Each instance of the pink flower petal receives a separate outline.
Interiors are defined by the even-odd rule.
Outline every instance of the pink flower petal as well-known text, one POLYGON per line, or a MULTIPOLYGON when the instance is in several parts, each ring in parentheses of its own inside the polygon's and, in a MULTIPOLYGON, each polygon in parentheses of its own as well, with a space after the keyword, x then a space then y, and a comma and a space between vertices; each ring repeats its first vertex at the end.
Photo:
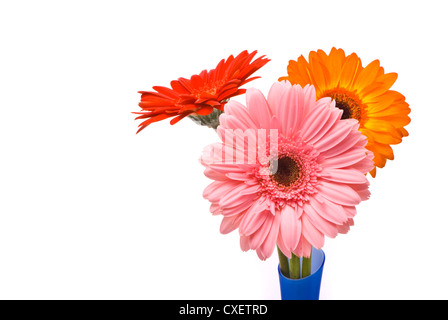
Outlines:
MULTIPOLYGON (((285 244, 283 240, 282 232, 280 227, 277 239, 277 245, 280 250, 281 250, 284 255, 290 259, 291 258, 291 254, 292 250, 288 250, 286 245, 285 244)), ((300 240, 300 236, 299 234, 299 238, 300 240)))
POLYGON ((366 183, 360 184, 354 184, 350 186, 358 193, 361 198, 362 201, 368 200, 370 196, 370 192, 368 188, 369 184, 368 180, 366 183))
POLYGON ((336 237, 338 233, 337 224, 333 223, 328 220, 323 218, 314 208, 313 206, 307 204, 304 208, 304 215, 306 215, 310 222, 311 223, 322 233, 331 238, 332 238, 336 237))
POLYGON ((212 214, 213 215, 218 215, 222 214, 222 210, 219 206, 219 204, 212 202, 210 206, 210 211, 212 214))
POLYGON ((270 128, 273 129, 281 130, 281 123, 277 116, 275 114, 271 119, 270 128))
POLYGON ((250 250, 250 248, 249 237, 243 236, 241 236, 240 239, 240 244, 241 250, 245 252, 246 251, 250 250))
POLYGON ((242 191, 241 194, 242 195, 253 195, 257 193, 261 189, 260 185, 256 184, 255 185, 247 184, 247 188, 242 191))
POLYGON ((299 242, 298 246, 294 249, 293 253, 296 255, 300 257, 310 257, 312 248, 311 244, 310 244, 306 238, 302 235, 299 242))
POLYGON ((312 144, 313 145, 315 144, 323 138, 328 132, 331 129, 337 124, 339 124, 342 111, 336 108, 331 109, 328 105, 320 107, 322 113, 329 113, 329 116, 322 125, 321 128, 313 132, 309 133, 307 133, 308 137, 307 139, 308 143, 312 144), (326 112, 323 110, 328 110, 331 112, 326 112))
POLYGON ((306 116, 313 119, 313 121, 308 121, 304 123, 301 129, 301 133, 304 140, 308 142, 316 136, 324 127, 329 130, 334 123, 334 122, 328 120, 331 118, 332 114, 331 112, 323 112, 324 107, 316 107, 310 111, 306 116))
POLYGON ((223 207, 225 208, 220 207, 220 212, 224 217, 228 217, 240 214, 253 205, 254 200, 252 197, 248 197, 244 199, 245 201, 233 207, 223 207))
POLYGON ((235 229, 239 227, 241 221, 244 216, 244 213, 241 214, 229 217, 224 217, 221 223, 220 228, 220 232, 223 234, 227 234, 235 230, 235 229))
POLYGON ((229 179, 239 181, 245 181, 249 179, 249 177, 247 173, 229 172, 231 173, 226 174, 225 176, 229 179))
POLYGON ((237 129, 246 130, 250 128, 249 126, 240 119, 232 115, 224 114, 223 113, 220 117, 220 122, 221 128, 219 131, 219 135, 221 138, 221 130, 225 128, 227 129, 231 129, 235 130, 237 129))
POLYGON ((277 82, 272 85, 268 94, 267 100, 272 112, 274 115, 278 115, 279 110, 281 107, 281 98, 282 96, 289 87, 291 87, 291 84, 287 83, 286 84, 286 80, 281 82, 277 82))
POLYGON ((219 202, 220 199, 229 192, 241 183, 239 182, 233 182, 230 180, 226 181, 215 181, 206 187, 203 193, 203 197, 208 200, 212 202, 219 202))
POLYGON ((338 121, 323 137, 314 143, 314 147, 318 149, 320 153, 332 148, 337 145, 345 139, 352 131, 352 126, 346 125, 344 121, 338 121))
POLYGON ((302 217, 302 225, 303 235, 314 248, 319 249, 323 247, 325 239, 324 235, 313 225, 307 217, 306 215, 302 217))
POLYGON ((339 143, 334 145, 333 147, 327 150, 320 152, 327 158, 331 158, 339 155, 354 147, 359 141, 363 139, 362 133, 358 132, 354 132, 352 131, 346 138, 339 143))
POLYGON ((320 194, 327 199, 337 204, 349 206, 357 205, 361 202, 361 198, 355 190, 349 186, 344 184, 339 184, 323 181, 321 183, 317 188, 320 194))
POLYGON ((249 236, 257 231, 263 224, 265 222, 268 215, 271 215, 269 211, 264 210, 259 205, 258 207, 256 203, 250 207, 247 211, 242 220, 239 230, 241 235, 249 236))
POLYGON ((366 175, 357 170, 348 168, 343 169, 329 168, 325 167, 322 171, 320 177, 328 181, 336 182, 340 183, 357 184, 369 184, 366 175))
POLYGON ((275 217, 270 214, 268 214, 265 221, 262 225, 256 232, 249 236, 249 239, 250 249, 257 250, 265 240, 271 230, 272 224, 274 223, 275 217))
POLYGON ((286 205, 281 212, 281 224, 280 226, 284 244, 285 244, 287 250, 292 251, 298 244, 300 237, 302 227, 301 224, 297 210, 293 208, 288 205, 286 205))
POLYGON ((278 115, 281 126, 281 132, 286 136, 291 137, 296 131, 296 125, 299 121, 299 117, 298 110, 303 112, 302 108, 297 108, 301 97, 303 101, 303 95, 302 88, 293 86, 286 89, 280 99, 280 103, 281 107, 276 111, 278 111, 277 116, 278 115))
POLYGON ((373 156, 373 154, 369 151, 368 150, 366 158, 350 166, 353 169, 361 171, 359 172, 367 173, 371 171, 374 167, 373 156))
POLYGON ((351 228, 349 227, 354 225, 354 223, 353 219, 349 219, 347 222, 340 226, 338 226, 338 232, 342 234, 346 234, 350 229, 351 228))
POLYGON ((220 124, 221 122, 221 117, 228 115, 234 116, 234 118, 239 119, 243 126, 241 129, 257 128, 258 127, 255 123, 248 111, 246 107, 240 103, 234 100, 230 100, 225 106, 225 113, 221 114, 220 119, 220 124))
POLYGON ((249 112, 252 118, 258 123, 258 127, 268 129, 270 128, 270 122, 272 117, 272 113, 266 100, 263 94, 258 90, 253 88, 249 88, 246 92, 246 101, 249 112))
POLYGON ((265 260, 271 256, 275 248, 276 242, 277 236, 278 238, 280 220, 280 216, 275 216, 269 233, 262 244, 257 250, 257 254, 258 256, 261 260, 265 260))
POLYGON ((322 161, 322 163, 324 167, 340 168, 348 167, 353 165, 359 162, 364 160, 366 157, 366 153, 360 152, 360 150, 358 149, 351 149, 351 150, 332 158, 328 158, 322 161))
POLYGON ((225 181, 229 180, 229 178, 225 176, 227 175, 215 171, 209 168, 206 168, 204 171, 204 175, 210 179, 220 181, 225 181))
POLYGON ((340 225, 347 221, 347 217, 345 212, 341 206, 331 202, 323 198, 323 202, 317 201, 315 197, 311 197, 308 203, 304 203, 304 212, 309 212, 310 211, 309 207, 311 206, 321 217, 327 220, 332 223, 340 225))
POLYGON ((224 195, 223 195, 219 201, 219 205, 223 208, 231 207, 235 207, 247 201, 251 198, 253 198, 251 194, 248 195, 243 193, 245 189, 251 188, 249 186, 243 183, 239 183, 238 185, 224 195))
POLYGON ((355 206, 344 206, 344 210, 346 211, 348 217, 351 218, 355 217, 357 212, 355 206))

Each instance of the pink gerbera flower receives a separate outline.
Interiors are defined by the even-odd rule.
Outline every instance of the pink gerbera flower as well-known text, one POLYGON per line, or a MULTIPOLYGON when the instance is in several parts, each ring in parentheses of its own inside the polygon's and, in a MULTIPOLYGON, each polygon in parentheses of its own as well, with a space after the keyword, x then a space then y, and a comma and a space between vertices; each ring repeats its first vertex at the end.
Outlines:
POLYGON ((221 115, 218 133, 222 142, 210 145, 200 160, 206 166, 205 175, 214 180, 202 193, 211 203, 211 212, 216 215, 223 215, 220 231, 225 234, 239 228, 242 251, 254 249, 262 260, 271 256, 276 244, 289 259, 292 253, 309 258, 312 246, 318 249, 323 246, 325 236, 334 237, 339 233, 346 233, 353 224, 357 204, 369 197, 367 174, 373 167, 373 155, 364 148, 368 140, 358 131, 358 121, 353 119, 341 120, 342 110, 336 108, 331 98, 323 98, 317 101, 314 86, 308 86, 304 88, 284 82, 273 84, 267 99, 257 89, 249 89, 246 94, 246 106, 232 100, 225 106, 225 113, 221 115))

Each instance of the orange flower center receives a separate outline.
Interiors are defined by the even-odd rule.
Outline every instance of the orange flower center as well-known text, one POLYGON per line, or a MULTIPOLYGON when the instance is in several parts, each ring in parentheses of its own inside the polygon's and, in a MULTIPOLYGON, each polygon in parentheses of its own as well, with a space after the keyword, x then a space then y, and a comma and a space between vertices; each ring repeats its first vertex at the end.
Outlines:
POLYGON ((203 98, 204 94, 206 96, 216 96, 219 91, 224 84, 224 80, 218 80, 220 81, 209 82, 205 84, 205 85, 198 89, 194 92, 195 95, 197 99, 203 98))
POLYGON ((341 119, 347 119, 351 118, 356 120, 361 121, 364 110, 361 100, 353 93, 345 90, 341 88, 336 88, 329 90, 325 91, 322 95, 322 97, 331 97, 336 103, 336 107, 344 111, 343 112, 341 119))

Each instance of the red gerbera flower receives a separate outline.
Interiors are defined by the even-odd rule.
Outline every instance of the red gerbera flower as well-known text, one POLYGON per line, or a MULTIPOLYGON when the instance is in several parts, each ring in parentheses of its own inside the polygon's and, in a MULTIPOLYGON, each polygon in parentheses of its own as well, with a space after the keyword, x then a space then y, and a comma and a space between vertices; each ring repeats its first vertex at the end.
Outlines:
POLYGON ((262 56, 251 62, 258 51, 250 53, 243 51, 237 56, 230 55, 227 60, 223 59, 220 61, 216 68, 209 71, 204 70, 198 75, 194 75, 189 79, 181 78, 171 81, 171 88, 156 86, 152 88, 157 92, 151 91, 139 91, 142 95, 139 105, 143 111, 134 113, 140 115, 135 119, 148 119, 139 124, 139 128, 138 133, 150 124, 164 119, 174 117, 170 123, 173 125, 183 118, 189 115, 198 115, 203 116, 211 114, 215 108, 224 112, 224 105, 232 97, 245 93, 245 89, 239 89, 242 85, 259 77, 248 78, 270 60, 262 56))

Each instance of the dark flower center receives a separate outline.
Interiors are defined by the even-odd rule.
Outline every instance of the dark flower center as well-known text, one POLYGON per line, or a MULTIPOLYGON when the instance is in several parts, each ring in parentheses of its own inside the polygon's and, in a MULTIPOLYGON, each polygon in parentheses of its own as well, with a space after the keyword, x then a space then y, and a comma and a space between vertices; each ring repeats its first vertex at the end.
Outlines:
POLYGON ((336 100, 336 107, 344 111, 343 112, 341 119, 347 119, 352 118, 352 112, 350 107, 346 102, 342 101, 340 101, 336 100))
POLYGON ((289 186, 295 182, 300 176, 300 168, 295 160, 286 156, 278 159, 277 172, 273 174, 272 179, 281 185, 285 186, 289 186))
POLYGON ((338 108, 344 111, 340 119, 355 119, 359 121, 361 120, 361 115, 362 111, 361 106, 361 101, 353 94, 346 92, 342 89, 333 89, 335 90, 330 90, 324 93, 323 96, 330 97, 335 100, 337 109, 338 108))

